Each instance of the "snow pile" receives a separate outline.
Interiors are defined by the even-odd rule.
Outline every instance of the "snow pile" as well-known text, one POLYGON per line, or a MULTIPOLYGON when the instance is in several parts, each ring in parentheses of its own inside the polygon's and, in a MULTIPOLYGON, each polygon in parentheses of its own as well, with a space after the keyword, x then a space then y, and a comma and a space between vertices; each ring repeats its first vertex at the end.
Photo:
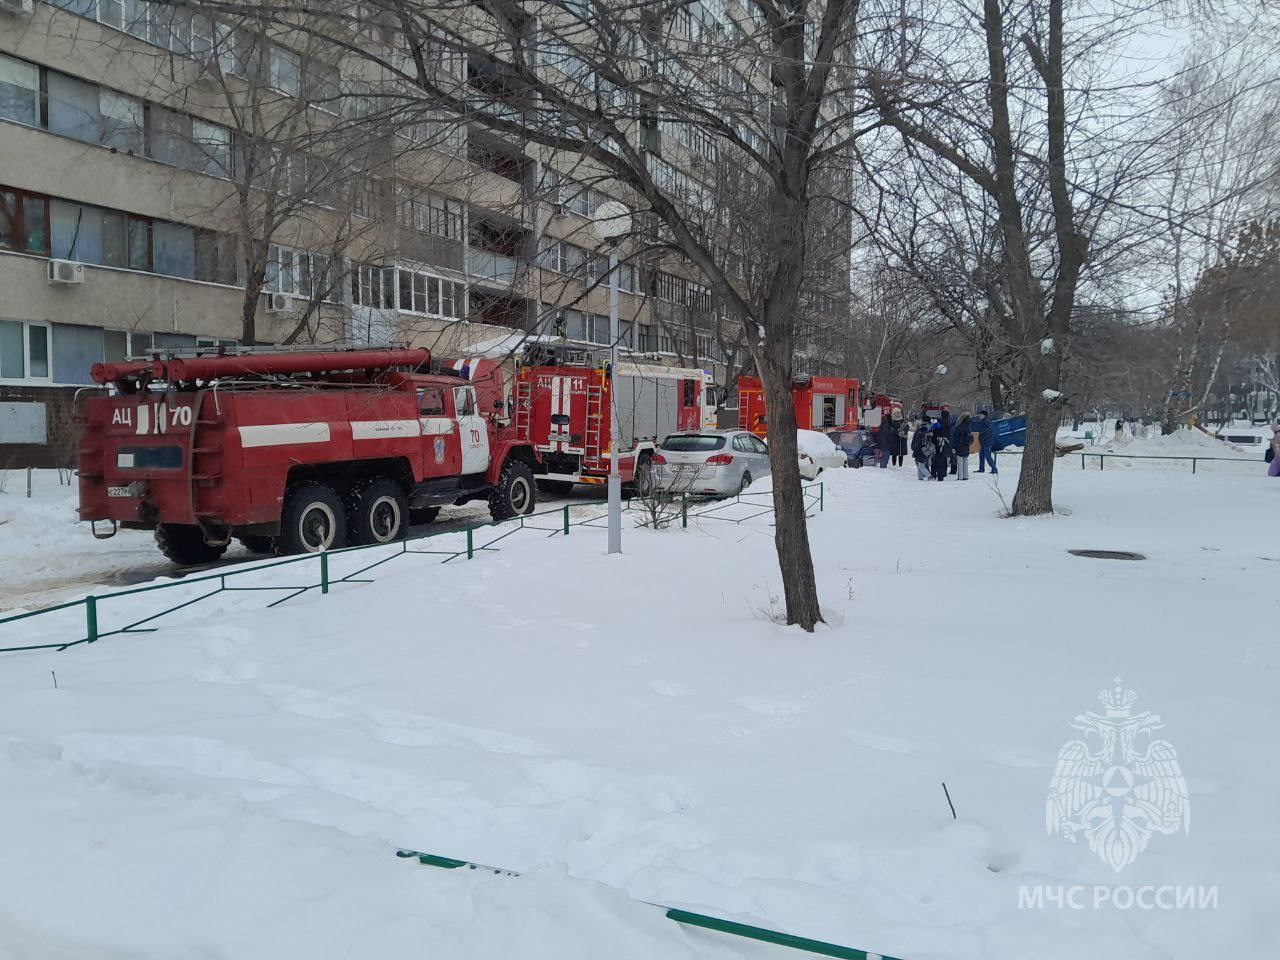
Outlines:
POLYGON ((521 351, 527 345, 539 343, 555 343, 562 342, 560 338, 544 335, 517 332, 501 335, 466 346, 459 351, 461 357, 472 358, 476 357, 503 360, 510 358, 521 351))
POLYGON ((1120 453, 1136 456, 1195 456, 1249 459, 1258 459, 1258 454, 1243 447, 1220 440, 1199 430, 1183 428, 1167 435, 1160 435, 1158 431, 1144 438, 1133 438, 1126 431, 1105 442, 1088 448, 1089 452, 1108 453, 1120 453))
POLYGON ((839 449, 829 437, 822 433, 811 430, 799 429, 797 433, 797 444, 799 453, 809 456, 815 460, 828 458, 839 454, 839 449))
MULTIPOLYGON (((339 960, 801 957, 674 925, 643 901, 665 903, 913 960, 1073 960, 1092 954, 1139 960, 1272 956, 1280 935, 1280 823, 1274 815, 1280 768, 1270 761, 1280 720, 1272 631, 1280 553, 1280 484, 1261 478, 1059 470, 1056 517, 1006 521, 989 482, 918 484, 907 469, 831 471, 809 532, 826 623, 809 636, 776 624, 781 602, 769 516, 740 525, 692 518, 688 530, 626 530, 623 556, 606 557, 604 530, 575 527, 569 536, 513 538, 468 563, 407 556, 370 571, 376 582, 308 594, 268 611, 257 594, 219 595, 158 621, 159 633, 115 637, 68 651, 3 657, 0 850, 0 956, 87 960, 192 957, 339 960), (1046 794, 1062 744, 1081 735, 1071 724, 1118 675, 1163 722, 1186 776, 1194 814, 1190 836, 1158 834, 1119 876, 1087 846, 1045 833, 1046 794), (1217 885, 1217 909, 1038 908, 1022 902, 1023 889, 1217 885), (427 868, 393 856, 402 846, 524 871, 521 878, 427 868), (1071 557, 1067 549, 1139 550, 1149 559, 1132 563, 1071 557)), ((1018 469, 1012 457, 998 476, 1008 500, 1018 469)), ((5 641, 42 639, 42 617, 5 641)), ((17 547, 3 558, 5 573, 28 562, 17 547)))

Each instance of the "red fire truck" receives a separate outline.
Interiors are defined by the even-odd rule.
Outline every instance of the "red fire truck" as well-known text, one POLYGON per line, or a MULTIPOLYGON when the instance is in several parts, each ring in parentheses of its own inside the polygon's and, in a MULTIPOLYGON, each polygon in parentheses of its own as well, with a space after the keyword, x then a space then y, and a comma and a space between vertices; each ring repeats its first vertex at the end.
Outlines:
POLYGON ((885 418, 901 419, 903 411, 901 401, 891 398, 889 395, 877 393, 872 397, 870 402, 862 411, 860 422, 861 428, 873 430, 877 429, 885 418))
POLYGON ((642 483, 655 449, 670 432, 702 428, 706 414, 703 370, 626 361, 618 364, 611 393, 607 354, 594 355, 575 348, 539 345, 527 351, 514 376, 512 424, 515 436, 532 447, 539 457, 536 475, 538 485, 551 494, 565 494, 575 484, 601 485, 607 483, 611 452, 611 416, 616 410, 620 435, 619 472, 623 483, 642 483))
MULTIPOLYGON (((791 391, 793 398, 798 429, 825 431, 835 429, 853 430, 858 428, 859 381, 855 379, 819 376, 793 378, 791 391)), ((742 376, 738 382, 738 428, 750 431, 764 439, 767 435, 767 420, 763 386, 758 377, 742 376)))
POLYGON ((429 374, 430 353, 423 349, 177 356, 93 366, 93 380, 111 390, 83 401, 79 455, 79 516, 95 523, 94 536, 112 536, 118 527, 154 530, 162 552, 184 565, 218 559, 234 535, 255 552, 312 553, 349 544, 390 542, 403 536, 409 519, 432 520, 441 505, 485 498, 496 520, 530 512, 535 504, 534 475, 540 460, 532 446, 496 421, 502 406, 502 371, 484 362, 429 374), (112 524, 109 533, 96 530, 99 520, 112 524))

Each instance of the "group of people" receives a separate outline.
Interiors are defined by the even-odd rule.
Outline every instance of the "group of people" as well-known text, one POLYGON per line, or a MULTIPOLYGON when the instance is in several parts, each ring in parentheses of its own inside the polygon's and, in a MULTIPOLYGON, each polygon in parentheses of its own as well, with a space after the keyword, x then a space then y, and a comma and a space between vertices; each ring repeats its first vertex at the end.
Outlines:
POLYGON ((876 431, 879 465, 883 468, 902 465, 908 448, 917 467, 918 479, 943 481, 950 474, 961 480, 969 480, 969 459, 974 437, 978 438, 979 460, 977 472, 984 473, 989 464, 991 473, 997 473, 994 454, 994 435, 986 411, 979 411, 975 418, 966 412, 954 419, 948 407, 943 406, 938 419, 923 419, 913 432, 900 410, 895 408, 895 415, 884 418, 876 431))

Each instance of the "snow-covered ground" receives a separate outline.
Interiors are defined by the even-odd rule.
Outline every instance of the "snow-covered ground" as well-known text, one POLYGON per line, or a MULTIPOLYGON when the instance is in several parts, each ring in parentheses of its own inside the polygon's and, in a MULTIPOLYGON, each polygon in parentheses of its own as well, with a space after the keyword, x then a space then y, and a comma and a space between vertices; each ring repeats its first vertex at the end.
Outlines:
MULTIPOLYGON (((192 572, 169 562, 157 549, 151 532, 122 530, 109 540, 94 540, 88 524, 77 521, 77 488, 60 483, 57 470, 34 470, 30 500, 26 496, 26 471, 8 471, 0 492, 0 612, 20 607, 32 608, 51 605, 96 587, 119 588, 192 572)), ((435 525, 416 527, 415 534, 452 529, 489 518, 485 502, 474 502, 460 507, 445 507, 435 525)), ((591 508, 604 496, 598 489, 582 487, 568 497, 547 497, 539 493, 539 510, 570 502, 574 507, 591 508)), ((261 559, 233 541, 217 568, 231 562, 261 559)))
MULTIPOLYGON (((1064 463, 1056 482, 1057 517, 1005 520, 989 480, 920 484, 911 468, 824 473, 826 510, 809 523, 826 623, 812 636, 773 623, 780 592, 769 523, 692 522, 688 530, 627 531, 623 557, 604 557, 604 531, 575 527, 570 537, 513 537, 502 552, 447 565, 403 557, 374 570, 377 583, 315 591, 268 611, 249 595, 211 599, 176 614, 161 631, 1 660, 0 957, 111 960, 189 957, 479 960, 801 956, 677 926, 639 900, 666 903, 914 960, 1271 958, 1280 939, 1280 849, 1276 627, 1280 619, 1280 483, 1267 477, 1082 471, 1064 463), (1060 746, 1082 734, 1070 725, 1118 675, 1163 722, 1185 773, 1193 815, 1189 834, 1158 835, 1119 876, 1084 845, 1045 834, 1045 801, 1060 746), (1218 888, 1214 909, 1020 906, 1020 891, 1118 885, 1218 888), (525 871, 520 878, 425 868, 392 855, 401 846, 525 871), (1141 551, 1140 563, 1073 557, 1072 547, 1141 551)), ((48 639, 39 619, 23 622, 22 640, 48 639)), ((1010 457, 999 477, 1008 500, 1017 466, 1010 457)), ((24 564, 6 544, 5 577, 24 564)))

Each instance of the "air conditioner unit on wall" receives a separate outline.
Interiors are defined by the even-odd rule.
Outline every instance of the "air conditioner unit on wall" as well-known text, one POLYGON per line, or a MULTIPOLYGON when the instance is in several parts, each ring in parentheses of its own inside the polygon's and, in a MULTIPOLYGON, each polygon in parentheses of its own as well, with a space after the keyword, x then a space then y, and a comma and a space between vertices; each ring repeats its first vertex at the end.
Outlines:
POLYGON ((285 294, 279 293, 266 293, 265 312, 269 314, 285 312, 289 307, 289 298, 285 294))
POLYGON ((84 264, 79 262, 59 259, 50 259, 48 266, 48 283, 53 284, 72 285, 84 283, 84 264))
POLYGON ((0 14, 7 14, 15 16, 21 14, 32 14, 34 5, 33 0, 0 0, 0 14))

